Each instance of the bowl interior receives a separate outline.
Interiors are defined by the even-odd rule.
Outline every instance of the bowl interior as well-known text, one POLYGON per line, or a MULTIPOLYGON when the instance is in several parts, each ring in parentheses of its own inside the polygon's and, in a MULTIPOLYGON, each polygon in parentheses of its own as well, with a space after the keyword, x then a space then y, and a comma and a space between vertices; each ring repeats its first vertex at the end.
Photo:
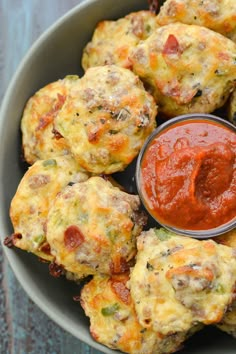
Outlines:
MULTIPOLYGON (((149 3, 145 0, 122 0, 111 2, 111 0, 92 0, 84 2, 76 7, 63 17, 38 39, 21 63, 8 88, 2 106, 0 116, 0 228, 1 241, 13 231, 9 218, 9 206, 25 168, 20 159, 21 151, 20 122, 23 109, 27 100, 33 93, 46 84, 63 77, 68 74, 83 74, 80 64, 82 49, 89 40, 98 21, 105 19, 116 19, 132 11, 147 9, 149 3)), ((62 278, 54 279, 49 275, 48 266, 40 262, 33 256, 19 250, 3 247, 10 264, 16 276, 25 290, 35 303, 59 325, 78 338, 105 353, 113 353, 114 351, 100 345, 92 340, 89 333, 89 322, 79 304, 72 301, 72 296, 79 293, 79 286, 62 278)), ((190 342, 187 348, 180 353, 197 353, 206 354, 210 352, 225 354, 235 354, 235 343, 232 338, 218 331, 213 328, 196 335, 190 342)), ((133 169, 129 168, 127 172, 129 181, 133 180, 133 169)), ((121 182, 127 180, 121 173, 119 177, 121 182)))

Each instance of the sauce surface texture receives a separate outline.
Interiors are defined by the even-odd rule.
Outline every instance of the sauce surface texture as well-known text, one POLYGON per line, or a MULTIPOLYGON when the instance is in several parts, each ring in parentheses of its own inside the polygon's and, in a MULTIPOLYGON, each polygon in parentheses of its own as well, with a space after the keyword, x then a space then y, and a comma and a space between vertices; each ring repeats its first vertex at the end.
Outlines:
POLYGON ((177 123, 163 131, 152 140, 144 154, 141 162, 140 183, 142 193, 147 208, 160 222, 170 226, 190 230, 205 230, 217 227, 235 218, 236 214, 236 134, 230 129, 212 121, 199 119, 177 123))

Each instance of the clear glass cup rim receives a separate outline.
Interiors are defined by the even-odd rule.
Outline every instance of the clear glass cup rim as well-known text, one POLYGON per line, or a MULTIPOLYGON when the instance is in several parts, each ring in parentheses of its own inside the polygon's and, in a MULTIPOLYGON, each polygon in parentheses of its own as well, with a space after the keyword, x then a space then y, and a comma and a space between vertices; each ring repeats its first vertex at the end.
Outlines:
POLYGON ((185 236, 202 239, 205 238, 209 238, 221 235, 230 231, 236 227, 236 216, 230 221, 215 228, 203 230, 199 230, 183 229, 168 225, 161 222, 154 216, 148 208, 145 199, 143 195, 142 190, 140 183, 140 179, 141 165, 142 159, 146 150, 155 137, 168 128, 185 120, 189 121, 193 121, 202 120, 216 122, 222 125, 236 133, 236 128, 233 124, 226 120, 213 114, 194 113, 192 114, 188 114, 177 116, 166 121, 156 128, 149 136, 144 143, 137 158, 135 176, 135 180, 138 193, 142 203, 145 208, 150 216, 161 226, 172 232, 185 236))

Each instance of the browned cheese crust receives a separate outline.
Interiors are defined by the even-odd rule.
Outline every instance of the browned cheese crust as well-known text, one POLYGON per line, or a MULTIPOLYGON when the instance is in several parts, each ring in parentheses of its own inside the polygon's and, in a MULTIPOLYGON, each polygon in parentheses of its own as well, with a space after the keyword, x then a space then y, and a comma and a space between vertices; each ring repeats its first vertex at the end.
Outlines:
POLYGON ((159 106, 159 111, 169 118, 179 114, 196 113, 209 113, 222 106, 226 101, 235 86, 236 74, 236 44, 222 35, 204 27, 179 23, 174 23, 159 28, 145 41, 139 44, 133 51, 131 57, 133 65, 133 70, 150 88, 159 106))
POLYGON ((157 109, 153 98, 144 88, 142 83, 137 76, 127 69, 121 68, 114 65, 108 65, 88 69, 85 74, 71 90, 63 107, 55 119, 55 128, 65 139, 77 161, 87 170, 94 173, 103 173, 110 174, 124 169, 138 154, 145 140, 154 129, 156 125, 156 119, 157 109))
POLYGON ((115 21, 100 21, 96 27, 91 40, 83 50, 82 65, 85 70, 92 66, 109 65, 113 64, 128 68, 130 67, 129 56, 130 51, 142 40, 144 40, 158 27, 156 17, 152 12, 146 11, 132 12, 128 15, 115 21))
POLYGON ((177 22, 183 22, 181 23, 200 25, 211 29, 222 34, 231 39, 235 40, 236 30, 236 4, 235 0, 166 0, 161 8, 157 18, 158 23, 162 26, 170 23, 177 22))
POLYGON ((47 159, 67 154, 69 153, 69 147, 63 138, 58 139, 53 132, 53 124, 56 116, 62 107, 66 99, 68 92, 78 79, 78 76, 67 76, 63 79, 50 83, 39 90, 28 100, 23 113, 21 124, 23 149, 24 157, 27 162, 31 164, 40 159, 47 159))
POLYGON ((173 333, 187 331, 195 324, 200 323, 207 325, 220 322, 225 312, 232 302, 234 297, 234 286, 236 279, 236 265, 235 250, 229 247, 218 244, 212 240, 201 241, 183 236, 176 235, 163 229, 151 229, 138 237, 138 250, 136 262, 130 276, 130 283, 131 295, 135 302, 135 307, 139 321, 143 327, 152 329, 165 335, 173 333))
POLYGON ((181 344, 187 337, 185 333, 176 335, 164 336, 149 329, 144 328, 139 324, 134 307, 134 303, 127 285, 129 278, 128 274, 114 276, 110 278, 106 276, 96 276, 82 289, 81 298, 81 304, 84 309, 86 314, 90 319, 90 329, 92 337, 97 341, 113 349, 120 350, 123 352, 133 354, 156 354, 173 353, 179 349, 181 344))

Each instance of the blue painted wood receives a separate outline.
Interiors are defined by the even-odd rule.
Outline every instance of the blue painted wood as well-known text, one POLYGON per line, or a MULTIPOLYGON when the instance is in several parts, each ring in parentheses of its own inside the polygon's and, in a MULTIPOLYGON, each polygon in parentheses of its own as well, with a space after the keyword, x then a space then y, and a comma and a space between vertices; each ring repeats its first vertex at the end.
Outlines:
MULTIPOLYGON (((0 246, 0 354, 93 354, 99 354, 100 352, 91 348, 78 340, 60 328, 45 315, 28 297, 16 279, 9 266, 0 246)), ((0 0, 0 101, 1 101, 11 78, 19 63, 36 38, 58 18, 83 0, 0 0)))

